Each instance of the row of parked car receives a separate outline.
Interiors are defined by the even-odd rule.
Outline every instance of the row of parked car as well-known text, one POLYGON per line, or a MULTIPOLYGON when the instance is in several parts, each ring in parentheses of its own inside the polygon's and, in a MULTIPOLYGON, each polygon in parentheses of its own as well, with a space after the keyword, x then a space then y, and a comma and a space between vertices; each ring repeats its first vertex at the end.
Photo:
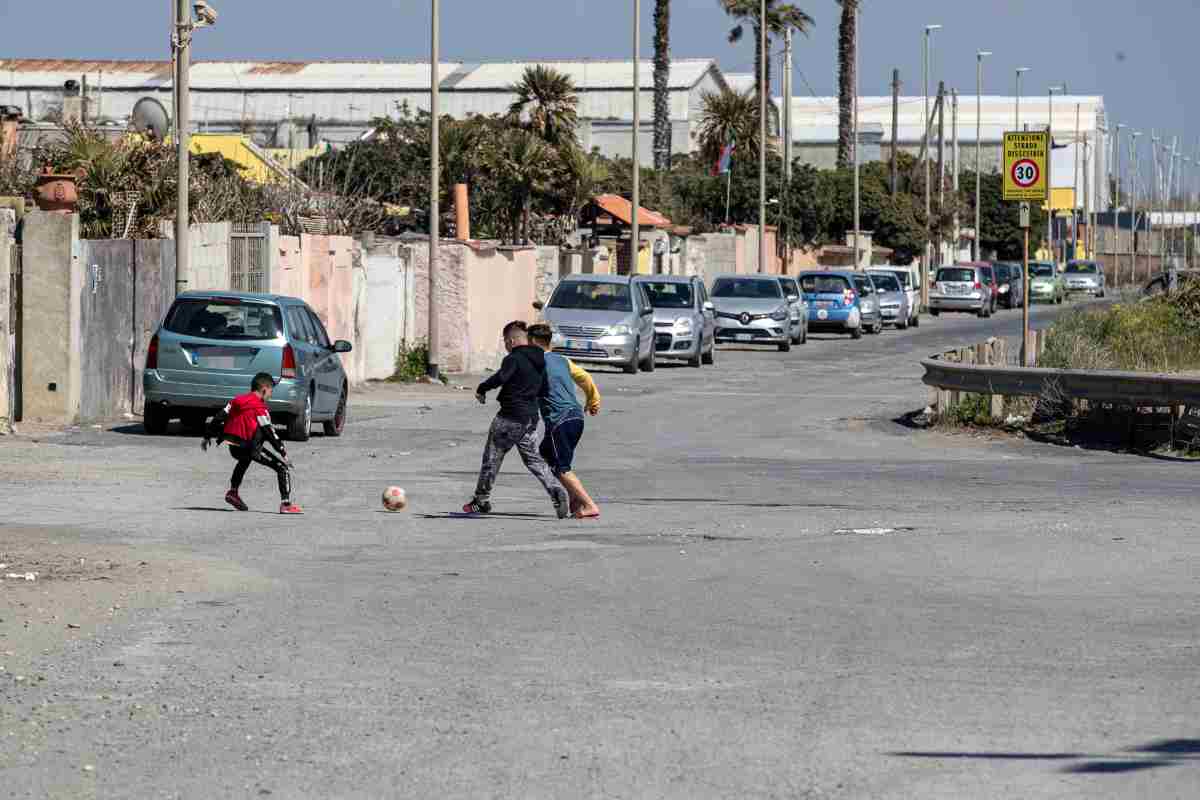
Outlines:
MULTIPOLYGON (((774 346, 784 352, 806 342, 810 331, 840 332, 858 340, 865 334, 877 334, 889 325, 901 330, 921 324, 920 271, 914 266, 880 266, 861 271, 807 271, 795 276, 743 274, 717 276, 709 287, 700 277, 659 275, 571 275, 562 279, 547 304, 535 304, 555 331, 554 350, 581 362, 619 366, 626 372, 653 371, 659 359, 682 360, 695 367, 714 363, 717 343, 736 343, 774 346)), ((969 312, 987 318, 1000 307, 1017 308, 1025 302, 1022 265, 999 262, 965 262, 938 268, 931 282, 928 311, 933 316, 952 311, 969 312)), ((1059 271, 1052 262, 1030 262, 1030 302, 1060 302, 1072 291, 1105 297, 1106 285, 1103 268, 1098 263, 1078 261, 1059 271)))

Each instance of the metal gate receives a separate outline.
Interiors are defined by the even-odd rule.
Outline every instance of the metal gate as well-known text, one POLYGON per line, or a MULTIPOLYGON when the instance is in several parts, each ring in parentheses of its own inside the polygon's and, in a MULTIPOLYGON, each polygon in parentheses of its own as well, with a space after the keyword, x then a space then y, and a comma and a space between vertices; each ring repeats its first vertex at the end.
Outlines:
POLYGON ((269 260, 269 245, 270 223, 233 223, 230 236, 230 289, 234 291, 264 293, 270 291, 269 260))

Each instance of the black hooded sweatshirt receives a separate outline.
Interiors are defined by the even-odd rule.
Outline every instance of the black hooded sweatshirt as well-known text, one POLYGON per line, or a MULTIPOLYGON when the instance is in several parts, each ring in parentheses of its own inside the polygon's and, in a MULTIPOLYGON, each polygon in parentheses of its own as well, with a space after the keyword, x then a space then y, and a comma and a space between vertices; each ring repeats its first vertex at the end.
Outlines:
POLYGON ((538 401, 545 371, 545 354, 541 347, 527 345, 515 347, 504 359, 499 370, 477 387, 477 393, 481 395, 499 387, 498 400, 501 406, 499 414, 505 418, 524 423, 536 421, 539 415, 538 401))

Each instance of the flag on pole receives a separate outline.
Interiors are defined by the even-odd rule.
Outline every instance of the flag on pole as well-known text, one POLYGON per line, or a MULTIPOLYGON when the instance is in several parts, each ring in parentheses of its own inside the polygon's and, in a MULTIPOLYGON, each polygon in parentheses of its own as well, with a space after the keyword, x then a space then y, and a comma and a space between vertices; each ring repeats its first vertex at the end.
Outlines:
POLYGON ((736 140, 731 138, 730 142, 723 147, 716 165, 713 171, 713 175, 723 175, 729 173, 731 169, 732 156, 736 148, 736 140))

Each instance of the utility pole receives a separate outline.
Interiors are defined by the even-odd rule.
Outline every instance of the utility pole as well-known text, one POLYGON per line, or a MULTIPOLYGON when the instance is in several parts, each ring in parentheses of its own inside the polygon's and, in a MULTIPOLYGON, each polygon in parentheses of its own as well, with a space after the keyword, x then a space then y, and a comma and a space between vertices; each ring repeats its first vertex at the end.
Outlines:
POLYGON ((1114 213, 1114 244, 1113 248, 1114 260, 1114 274, 1119 279, 1120 269, 1119 226, 1121 204, 1120 199, 1120 189, 1121 169, 1119 139, 1121 130, 1127 126, 1118 122, 1115 126, 1113 145, 1113 164, 1112 168, 1114 172, 1112 209, 1114 213))
POLYGON ((430 76, 431 105, 430 116, 430 151, 431 167, 429 232, 428 301, 429 336, 428 376, 435 381, 440 380, 440 338, 437 296, 437 281, 440 235, 440 84, 440 0, 431 0, 431 43, 430 76))
POLYGON ((1146 274, 1148 278, 1151 271, 1151 257, 1153 253, 1153 231, 1154 223, 1153 216, 1157 209, 1160 190, 1160 172, 1158 151, 1160 138, 1152 128, 1151 137, 1152 172, 1153 189, 1149 199, 1149 208, 1147 216, 1147 225, 1146 274))
POLYGON ((175 130, 177 165, 177 203, 175 228, 176 294, 187 291, 190 277, 189 260, 189 205, 190 93, 189 77, 190 67, 190 46, 193 29, 191 10, 188 0, 175 0, 175 26, 173 36, 173 47, 175 54, 175 82, 176 106, 175 130))
POLYGON ((640 235, 638 214, 640 205, 640 171, 639 150, 640 114, 640 0, 634 0, 633 37, 633 91, 632 140, 631 148, 632 162, 631 225, 630 258, 630 275, 638 274, 640 250, 640 235))
POLYGON ((1090 160, 1089 136, 1086 132, 1083 136, 1083 151, 1082 155, 1083 163, 1083 192, 1084 196, 1083 217, 1086 222, 1087 228, 1084 239, 1084 258, 1094 258, 1094 250, 1092 246, 1092 238, 1094 229, 1092 217, 1091 187, 1089 177, 1090 160))
POLYGON ((784 43, 783 98, 784 96, 783 117, 784 138, 783 145, 784 164, 783 165, 785 182, 790 182, 792 177, 793 150, 794 144, 792 113, 793 81, 793 32, 790 27, 785 30, 784 43))
POLYGON ((768 130, 767 122, 769 90, 767 83, 767 65, 768 61, 767 38, 767 0, 760 0, 760 14, 759 18, 760 48, 761 53, 759 81, 760 95, 759 101, 760 121, 759 164, 759 193, 758 272, 766 273, 766 142, 768 130))
POLYGON ((982 169, 981 150, 981 142, 982 134, 981 122, 982 110, 981 101, 983 86, 983 58, 992 55, 991 51, 977 51, 977 90, 975 168, 975 209, 974 242, 973 256, 974 260, 980 260, 982 255, 981 238, 981 173, 982 169))
POLYGON ((1080 205, 1079 191, 1080 185, 1079 174, 1081 149, 1081 105, 1077 103, 1076 108, 1076 121, 1073 153, 1074 159, 1074 174, 1072 190, 1072 252, 1069 259, 1064 257, 1064 261, 1069 261, 1075 258, 1078 252, 1078 237, 1079 218, 1078 209, 1080 205))
POLYGON ((1021 126, 1020 119, 1021 83, 1022 75, 1032 69, 1028 67, 1017 67, 1016 72, 1015 112, 1015 119, 1014 130, 1019 131, 1021 126))
POLYGON ((958 199, 960 171, 960 158, 958 128, 958 89, 952 89, 952 159, 953 163, 952 176, 952 184, 954 195, 954 240, 952 246, 952 253, 957 253, 960 240, 960 222, 958 210, 958 199))
MULTIPOLYGON (((1049 86, 1048 91, 1048 130, 1050 142, 1050 157, 1052 163, 1053 155, 1053 97, 1055 91, 1066 92, 1066 84, 1059 86, 1049 86)), ((1051 207, 1051 203, 1047 202, 1047 246, 1051 253, 1055 253, 1054 236, 1054 224, 1055 210, 1051 207)))
POLYGON ((924 77, 924 112, 923 151, 926 233, 925 252, 922 261, 921 284, 921 300, 922 308, 927 308, 929 304, 929 269, 932 259, 931 204, 930 143, 930 130, 931 122, 929 104, 929 83, 931 48, 931 34, 941 28, 941 24, 925 25, 923 69, 924 77))
MULTIPOLYGON (((938 177, 939 181, 938 194, 938 214, 940 219, 944 209, 945 169, 945 139, 944 110, 945 90, 944 81, 939 81, 937 101, 938 131, 938 177)), ((942 265, 942 241, 940 227, 937 238, 937 253, 936 257, 938 266, 942 265)))
MULTIPOLYGON (((854 252, 854 268, 858 269, 861 260, 860 247, 861 209, 860 183, 859 122, 858 60, 858 3, 854 6, 855 21, 854 62, 853 66, 854 74, 853 135, 854 176, 853 180, 854 210, 854 234, 853 238, 854 252)), ((866 266, 870 266, 870 257, 868 257, 866 266)))
POLYGON ((901 86, 899 69, 894 69, 892 84, 892 120, 890 166, 890 196, 895 197, 898 191, 898 166, 897 157, 899 113, 899 94, 901 86))
POLYGON ((1137 139, 1142 135, 1142 131, 1131 131, 1129 146, 1130 169, 1132 174, 1129 191, 1131 208, 1130 215, 1130 277, 1131 285, 1136 284, 1136 250, 1137 227, 1136 221, 1137 205, 1137 195, 1140 178, 1140 165, 1137 158, 1137 139))

